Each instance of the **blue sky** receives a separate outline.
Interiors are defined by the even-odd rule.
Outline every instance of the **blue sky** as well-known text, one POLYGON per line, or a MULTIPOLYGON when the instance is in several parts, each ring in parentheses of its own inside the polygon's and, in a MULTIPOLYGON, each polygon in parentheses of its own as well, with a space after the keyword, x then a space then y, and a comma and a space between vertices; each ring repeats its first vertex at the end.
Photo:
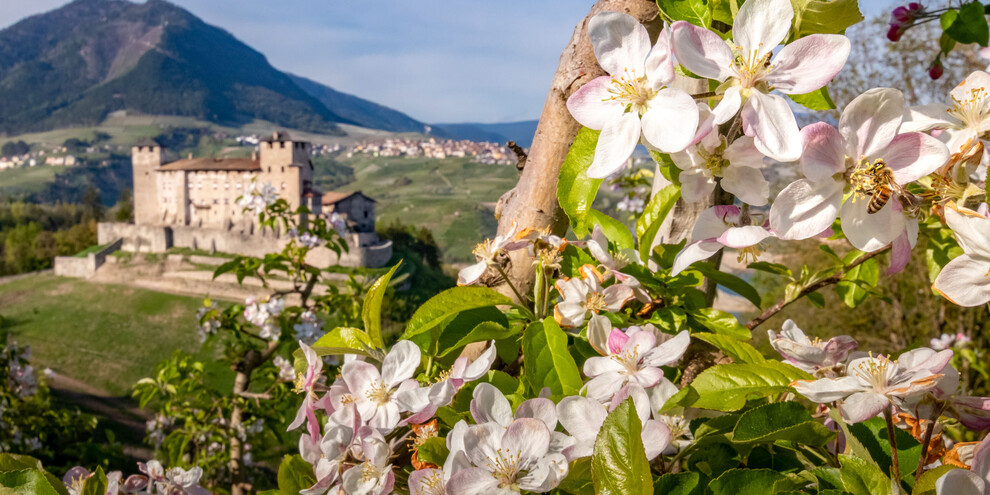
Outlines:
MULTIPOLYGON (((223 28, 267 56, 272 65, 399 110, 425 122, 500 122, 537 119, 560 53, 576 25, 594 3, 590 0, 355 0, 172 0, 208 22, 223 28)), ((66 0, 4 0, 0 15, 0 27, 5 27, 26 16, 57 8, 66 0)), ((889 0, 860 0, 867 14, 883 11, 889 0)))
MULTIPOLYGON (((577 23, 589 11, 592 1, 568 0, 508 0, 486 1, 456 0, 281 0, 170 0, 210 23, 223 28, 267 56, 274 67, 313 79, 338 89, 395 108, 425 122, 502 122, 538 118, 558 57, 577 23)), ((0 27, 5 27, 26 16, 47 11, 64 4, 66 0, 3 0, 4 7, 0 10, 0 27)))

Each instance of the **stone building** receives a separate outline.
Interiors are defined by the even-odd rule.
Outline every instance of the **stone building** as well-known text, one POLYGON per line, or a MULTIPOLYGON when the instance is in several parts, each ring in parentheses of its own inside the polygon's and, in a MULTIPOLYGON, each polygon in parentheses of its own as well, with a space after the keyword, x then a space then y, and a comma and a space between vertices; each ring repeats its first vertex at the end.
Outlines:
POLYGON ((348 230, 352 232, 365 233, 375 232, 375 200, 359 191, 353 192, 336 192, 324 193, 322 201, 322 209, 327 214, 336 213, 341 216, 346 223, 348 230))

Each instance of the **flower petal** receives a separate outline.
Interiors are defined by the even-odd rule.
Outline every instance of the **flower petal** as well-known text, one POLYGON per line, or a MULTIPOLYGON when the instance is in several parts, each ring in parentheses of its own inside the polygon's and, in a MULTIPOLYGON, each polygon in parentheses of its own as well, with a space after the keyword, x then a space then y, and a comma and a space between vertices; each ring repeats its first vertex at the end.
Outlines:
POLYGON ((782 48, 772 61, 772 69, 768 77, 774 88, 785 94, 803 94, 812 92, 824 86, 835 77, 845 64, 850 52, 850 42, 846 36, 835 34, 813 34, 794 41, 782 48))
POLYGON ((771 206, 770 213, 770 225, 779 238, 791 240, 811 238, 828 229, 837 217, 842 198, 843 186, 841 182, 829 180, 818 182, 801 179, 790 184, 781 191, 771 206))
POLYGON ((951 108, 943 103, 931 103, 926 105, 910 107, 904 116, 904 119, 900 127, 900 132, 924 132, 936 129, 944 129, 959 123, 951 120, 947 112, 951 108))
POLYGON ((615 76, 622 76, 628 72, 632 74, 644 75, 644 64, 651 47, 649 35, 645 27, 635 18, 627 14, 616 12, 601 12, 592 18, 588 26, 588 32, 595 54, 600 66, 609 74, 615 76))
POLYGON ((976 474, 967 470, 961 469, 952 469, 936 480, 935 485, 937 495, 983 495, 986 485, 986 481, 976 474))
POLYGON ((754 226, 730 227, 717 241, 726 246, 734 248, 742 248, 755 245, 767 238, 774 235, 764 227, 752 225, 754 226))
POLYGON ((648 110, 642 115, 642 133, 647 142, 662 151, 668 153, 680 151, 686 148, 692 141, 698 126, 699 113, 696 105, 692 97, 683 91, 675 88, 663 88, 650 101, 648 110))
POLYGON ((746 135, 754 138, 754 143, 759 150, 773 159, 784 162, 795 161, 801 157, 801 136, 794 116, 786 100, 780 96, 753 91, 742 108, 743 128, 746 135))
POLYGON ((723 81, 732 75, 731 68, 734 63, 733 53, 726 42, 715 33, 707 29, 693 25, 685 21, 677 21, 671 25, 673 49, 677 62, 693 73, 706 78, 723 81))
POLYGON ((990 219, 967 209, 960 209, 955 203, 951 203, 944 209, 944 214, 947 225, 952 229, 959 244, 965 252, 982 259, 990 259, 990 219))
POLYGON ((685 172, 680 175, 682 196, 685 202, 694 203, 705 201, 714 190, 716 183, 714 178, 705 176, 704 174, 691 172, 685 172))
POLYGON ((733 23, 733 41, 742 47, 742 51, 747 54, 755 50, 757 58, 761 58, 772 50, 784 40, 790 30, 794 14, 793 8, 789 0, 749 0, 740 7, 733 23))
POLYGON ((824 122, 817 122, 801 129, 803 145, 803 153, 801 159, 802 173, 809 179, 813 181, 821 181, 844 171, 846 167, 845 162, 846 143, 836 128, 824 122))
POLYGON ((723 189, 734 195, 741 201, 752 206, 763 206, 768 203, 769 191, 769 184, 760 169, 740 166, 730 166, 724 171, 721 183, 723 189))
POLYGON ((524 401, 517 409, 515 415, 516 419, 523 418, 533 418, 544 422, 549 430, 555 429, 558 421, 555 404, 551 400, 544 398, 534 398, 524 401))
POLYGON ((606 356, 610 354, 608 345, 609 337, 612 331, 612 326, 608 318, 603 315, 595 315, 592 316, 588 323, 587 333, 589 342, 596 351, 601 355, 606 356))
POLYGON ((472 416, 478 424, 489 422, 494 422, 499 424, 504 427, 508 425, 512 420, 512 412, 511 405, 502 392, 492 385, 487 383, 481 383, 474 389, 473 398, 470 404, 470 409, 472 416))
POLYGON ((548 451, 550 443, 550 431, 542 420, 534 418, 520 418, 513 421, 506 430, 502 438, 502 447, 506 452, 519 455, 521 460, 535 460, 545 455, 548 451))
POLYGON ((683 331, 646 353, 641 360, 643 365, 655 367, 667 366, 680 360, 690 343, 690 336, 688 331, 683 331))
POLYGON ((799 394, 812 401, 818 403, 826 403, 833 402, 863 390, 862 386, 859 380, 854 377, 848 376, 836 379, 826 378, 811 381, 803 380, 792 383, 791 385, 799 394))
POLYGON ((639 116, 634 112, 626 112, 607 122, 600 133, 593 162, 587 171, 587 177, 592 178, 604 178, 610 175, 622 167, 632 154, 641 136, 641 124, 639 116))
POLYGON ((446 487, 446 493, 450 495, 474 495, 482 493, 501 493, 498 479, 492 476, 488 470, 481 468, 469 468, 460 471, 452 476, 446 487))
POLYGON ((599 402, 580 396, 569 396, 562 399, 557 405, 557 412, 560 423, 568 433, 572 435, 579 443, 593 443, 607 415, 605 407, 599 402))
POLYGON ((840 213, 842 221, 842 230, 847 239, 855 247, 863 251, 871 252, 885 247, 895 240, 906 228, 906 220, 904 214, 895 211, 894 200, 890 201, 880 210, 873 214, 868 213, 868 200, 861 198, 849 197, 842 205, 840 213))
POLYGON ((870 391, 865 391, 851 395, 843 401, 842 408, 843 417, 850 423, 859 423, 875 417, 882 412, 884 408, 890 407, 890 401, 884 395, 870 391))
POLYGON ((950 155, 945 145, 934 137, 920 133, 903 133, 896 136, 891 142, 879 155, 891 169, 898 184, 904 185, 926 176, 938 169, 949 159, 950 155))
POLYGON ((711 117, 714 124, 721 124, 727 122, 737 114, 742 104, 741 89, 736 86, 732 86, 723 93, 722 99, 711 112, 711 117))
POLYGON ((647 420, 642 426, 641 436, 648 460, 652 460, 659 455, 669 446, 671 438, 671 433, 668 427, 659 421, 651 420, 647 420))
POLYGON ((942 270, 937 277, 932 288, 951 302, 960 306, 969 307, 981 306, 990 301, 990 275, 990 262, 974 258, 967 254, 963 254, 950 261, 942 270))
POLYGON ((645 73, 649 82, 654 90, 658 90, 669 83, 674 79, 674 65, 671 38, 671 32, 668 27, 664 27, 661 31, 655 44, 646 59, 645 66, 645 73))
POLYGON ((671 271, 671 275, 675 276, 695 262, 709 258, 723 248, 723 245, 717 242, 703 241, 696 241, 686 245, 676 256, 671 271))
POLYGON ((383 360, 381 373, 383 381, 390 387, 398 385, 399 383, 412 377, 420 364, 422 356, 419 347, 409 340, 399 340, 392 348, 383 360))
POLYGON ((464 268, 458 273, 458 285, 469 285, 473 284, 479 280, 487 268, 487 261, 481 261, 479 262, 464 268))
POLYGON ((897 133, 905 112, 904 95, 898 90, 890 88, 875 88, 867 91, 853 99, 846 107, 840 116, 838 128, 841 135, 846 139, 847 145, 846 155, 856 158, 862 156, 873 157, 891 142, 897 133))
POLYGON ((625 107, 618 101, 610 97, 614 96, 608 92, 612 85, 610 76, 601 76, 586 83, 569 97, 566 104, 572 116, 582 125, 591 129, 602 130, 610 120, 623 113, 625 107))
POLYGON ((753 138, 746 136, 741 136, 726 148, 723 157, 734 167, 762 168, 764 165, 764 156, 755 145, 753 138))

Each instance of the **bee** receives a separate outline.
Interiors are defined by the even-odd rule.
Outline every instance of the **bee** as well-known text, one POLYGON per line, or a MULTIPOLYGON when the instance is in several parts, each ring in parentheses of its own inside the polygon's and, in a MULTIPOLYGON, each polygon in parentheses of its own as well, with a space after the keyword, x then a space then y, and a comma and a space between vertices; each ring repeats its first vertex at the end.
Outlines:
POLYGON ((899 198, 905 198, 910 204, 910 199, 915 197, 907 191, 895 181, 893 171, 887 166, 883 160, 878 159, 863 172, 869 179, 868 185, 863 188, 863 193, 870 195, 870 200, 867 207, 868 214, 874 214, 881 210, 889 201, 891 197, 895 192, 899 198))

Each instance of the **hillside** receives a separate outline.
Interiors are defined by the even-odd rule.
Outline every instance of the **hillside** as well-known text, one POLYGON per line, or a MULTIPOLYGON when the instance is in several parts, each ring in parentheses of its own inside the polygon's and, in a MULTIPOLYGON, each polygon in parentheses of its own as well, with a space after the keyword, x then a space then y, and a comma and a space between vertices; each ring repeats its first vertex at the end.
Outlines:
POLYGON ((261 119, 284 127, 327 134, 341 134, 336 123, 346 123, 387 130, 422 130, 421 124, 403 114, 306 80, 304 90, 297 79, 274 68, 263 55, 245 44, 223 29, 207 24, 189 12, 163 0, 134 3, 124 0, 77 0, 58 9, 24 19, 0 32, 0 132, 9 135, 68 127, 98 125, 109 113, 124 110, 132 114, 184 116, 226 125, 239 126, 261 119))
POLYGON ((490 124, 478 123, 445 123, 432 125, 434 133, 446 137, 476 141, 483 141, 504 143, 510 140, 525 148, 530 147, 538 124, 538 120, 490 124))

